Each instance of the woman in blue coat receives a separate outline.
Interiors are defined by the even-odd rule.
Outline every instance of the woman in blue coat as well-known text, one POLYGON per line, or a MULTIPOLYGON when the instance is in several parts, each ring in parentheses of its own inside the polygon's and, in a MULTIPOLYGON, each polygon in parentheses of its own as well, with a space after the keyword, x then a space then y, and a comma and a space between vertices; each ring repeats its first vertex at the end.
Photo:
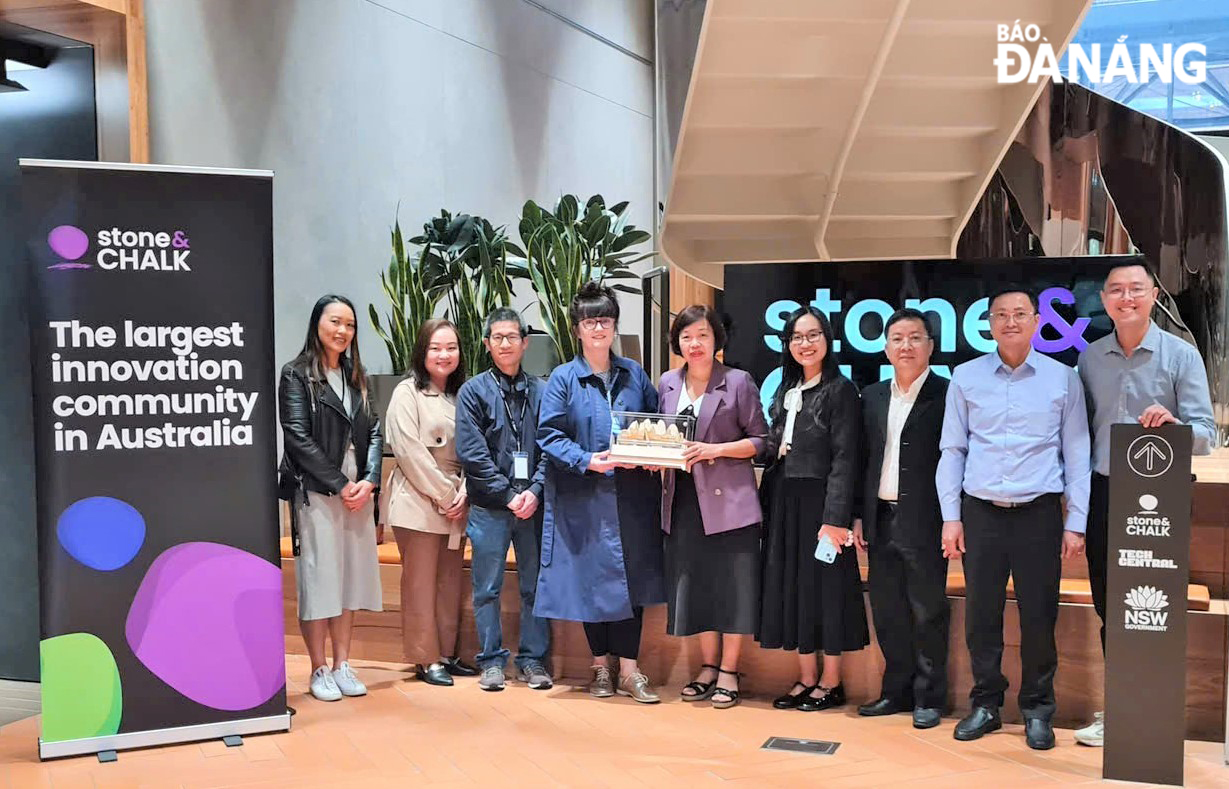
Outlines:
POLYGON ((538 443, 547 460, 544 521, 535 614, 542 617, 583 622, 594 659, 594 678, 589 690, 594 697, 608 697, 617 692, 647 704, 660 701, 637 665, 644 606, 665 603, 659 475, 643 469, 618 466, 609 460, 612 410, 657 413, 658 395, 645 371, 637 363, 611 353, 620 313, 614 290, 591 282, 580 289, 570 306, 569 319, 582 347, 582 354, 554 370, 541 400, 538 443), (609 663, 612 655, 619 659, 617 688, 609 663))

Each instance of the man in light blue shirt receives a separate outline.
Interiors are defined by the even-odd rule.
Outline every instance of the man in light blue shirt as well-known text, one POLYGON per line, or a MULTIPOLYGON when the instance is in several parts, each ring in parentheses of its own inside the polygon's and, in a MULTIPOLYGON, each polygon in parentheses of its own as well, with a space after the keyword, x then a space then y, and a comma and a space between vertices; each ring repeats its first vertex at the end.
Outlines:
POLYGON ((936 481, 944 523, 942 537, 944 556, 963 559, 966 582, 966 637, 974 678, 971 713, 958 723, 954 733, 956 740, 973 740, 1001 727, 999 711, 1008 683, 1001 670, 1003 618, 1008 574, 1013 578, 1020 620, 1022 678, 1018 697, 1029 747, 1041 750, 1052 748, 1055 741, 1050 721, 1055 710, 1053 683, 1057 662, 1054 629, 1058 613, 1061 559, 1083 553, 1089 493, 1089 435, 1082 384, 1074 370, 1036 351, 1031 345, 1038 328, 1037 295, 1013 286, 995 293, 990 302, 990 324, 998 350, 956 367, 948 389, 936 481), (1061 496, 1068 498, 1064 525, 1061 496))
MULTIPOLYGON (((1093 438, 1093 465, 1087 535, 1087 557, 1094 608, 1102 621, 1101 641, 1104 652, 1108 537, 1110 427, 1116 423, 1137 423, 1150 428, 1170 423, 1189 424, 1192 428, 1194 454, 1209 454, 1217 442, 1217 429, 1213 415, 1206 369, 1196 347, 1161 329, 1150 318, 1158 293, 1155 278, 1145 265, 1131 264, 1111 268, 1101 293, 1102 304, 1114 325, 1114 332, 1092 343, 1080 356, 1078 370, 1086 392, 1093 438)), ((1103 714, 1098 711, 1092 724, 1075 732, 1077 742, 1098 747, 1103 744, 1103 714)))

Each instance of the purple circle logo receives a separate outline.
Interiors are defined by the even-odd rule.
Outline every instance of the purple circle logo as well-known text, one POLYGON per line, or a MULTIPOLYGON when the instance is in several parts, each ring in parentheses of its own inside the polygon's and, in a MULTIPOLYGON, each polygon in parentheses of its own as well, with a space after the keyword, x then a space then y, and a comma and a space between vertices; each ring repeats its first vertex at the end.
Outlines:
POLYGON ((49 246, 54 253, 61 258, 61 263, 49 267, 53 269, 68 268, 91 268, 90 264, 78 262, 88 250, 89 244, 88 236, 80 228, 70 225, 62 225, 53 229, 49 234, 47 240, 49 246))

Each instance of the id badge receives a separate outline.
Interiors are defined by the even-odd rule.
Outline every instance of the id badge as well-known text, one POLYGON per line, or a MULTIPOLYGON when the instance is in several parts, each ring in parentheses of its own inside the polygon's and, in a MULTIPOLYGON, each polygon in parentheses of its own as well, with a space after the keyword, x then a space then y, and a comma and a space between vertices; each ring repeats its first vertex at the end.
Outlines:
POLYGON ((529 481, 529 462, 528 453, 524 452, 513 452, 513 476, 516 481, 529 481))

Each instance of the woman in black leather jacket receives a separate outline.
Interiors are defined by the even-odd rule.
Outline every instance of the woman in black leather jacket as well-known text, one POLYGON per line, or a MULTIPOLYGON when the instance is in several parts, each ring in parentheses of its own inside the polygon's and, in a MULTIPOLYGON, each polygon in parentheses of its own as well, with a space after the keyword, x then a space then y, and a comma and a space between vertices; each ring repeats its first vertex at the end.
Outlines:
POLYGON ((282 369, 279 385, 279 410, 285 450, 280 470, 280 495, 291 502, 300 626, 312 663, 310 691, 319 700, 332 701, 367 693, 348 662, 354 610, 382 611, 382 599, 375 534, 375 492, 381 480, 382 444, 380 425, 369 400, 366 376, 358 353, 355 310, 349 299, 328 294, 315 303, 301 353, 282 369), (333 647, 333 670, 328 667, 325 650, 326 634, 331 635, 333 647))

